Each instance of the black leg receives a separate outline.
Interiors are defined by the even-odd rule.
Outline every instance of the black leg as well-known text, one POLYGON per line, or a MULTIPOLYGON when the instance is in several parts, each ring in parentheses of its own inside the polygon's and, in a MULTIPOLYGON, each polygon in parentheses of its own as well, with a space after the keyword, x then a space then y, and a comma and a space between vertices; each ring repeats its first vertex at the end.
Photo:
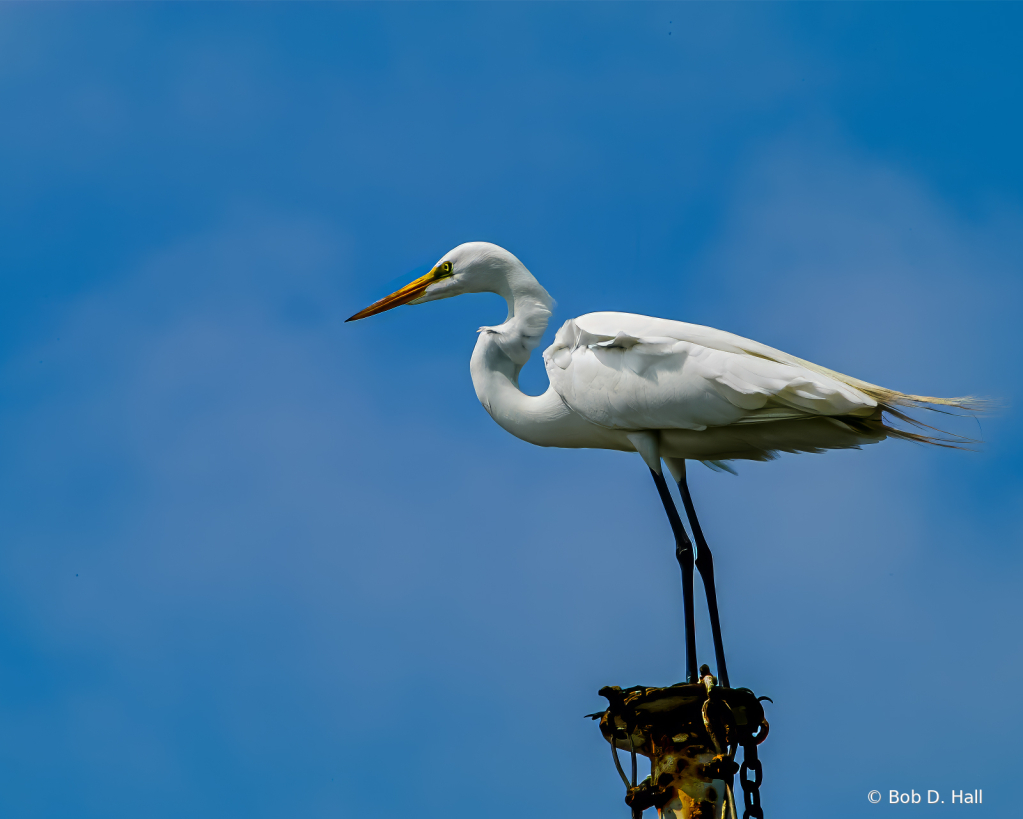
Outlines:
POLYGON ((729 685, 725 657, 722 640, 718 611, 712 554, 708 547, 698 520, 688 486, 683 462, 681 476, 678 483, 683 503, 697 546, 695 565, 701 575, 704 584, 708 605, 717 668, 718 684, 727 689, 729 685))
POLYGON ((663 474, 650 469, 668 517, 676 542, 676 556, 681 570, 683 598, 686 652, 686 682, 691 683, 697 682, 697 668, 693 593, 694 559, 692 543, 685 530, 671 496, 663 474))

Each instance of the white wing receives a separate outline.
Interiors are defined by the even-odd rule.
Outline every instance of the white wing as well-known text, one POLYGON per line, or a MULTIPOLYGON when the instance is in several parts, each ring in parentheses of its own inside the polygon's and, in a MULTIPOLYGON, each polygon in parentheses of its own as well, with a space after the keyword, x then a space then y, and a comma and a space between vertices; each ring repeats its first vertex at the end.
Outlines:
POLYGON ((614 429, 679 429, 702 430, 711 427, 817 416, 849 415, 872 416, 878 402, 858 389, 833 377, 838 375, 754 341, 708 327, 626 313, 604 312, 588 314, 565 323, 543 355, 551 383, 569 407, 596 425, 614 429))

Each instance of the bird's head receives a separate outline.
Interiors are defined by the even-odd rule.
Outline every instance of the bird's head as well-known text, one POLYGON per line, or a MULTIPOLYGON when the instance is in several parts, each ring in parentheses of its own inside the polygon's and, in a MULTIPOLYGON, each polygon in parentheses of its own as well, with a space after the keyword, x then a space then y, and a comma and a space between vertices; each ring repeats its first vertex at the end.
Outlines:
POLYGON ((525 271, 524 267, 514 255, 498 246, 487 242, 470 242, 458 246, 444 255, 428 273, 350 317, 347 321, 353 321, 377 314, 405 304, 417 304, 450 297, 465 293, 492 292, 506 295, 509 280, 518 270, 525 271))

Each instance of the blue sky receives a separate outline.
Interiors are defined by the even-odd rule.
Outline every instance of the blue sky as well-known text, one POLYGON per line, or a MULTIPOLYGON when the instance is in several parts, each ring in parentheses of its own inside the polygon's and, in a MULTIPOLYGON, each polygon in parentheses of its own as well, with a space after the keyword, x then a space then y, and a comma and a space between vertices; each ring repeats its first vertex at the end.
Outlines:
MULTIPOLYGON (((350 326, 343 319, 405 282, 461 241, 492 240, 516 252, 559 301, 554 322, 608 308, 716 325, 877 383, 919 394, 998 396, 1004 407, 981 422, 951 421, 987 442, 979 453, 935 451, 900 443, 740 467, 738 478, 694 468, 690 484, 715 554, 732 681, 773 697, 771 737, 762 749, 768 816, 871 817, 894 809, 866 803, 868 789, 984 789, 984 815, 1007 816, 1020 757, 1021 488, 1019 428, 1023 235, 1020 4, 393 4, 11 4, 0 7, 0 274, 0 814, 31 817, 356 816, 411 809, 421 816, 628 816, 604 740, 582 715, 600 708, 599 686, 673 683, 682 676, 680 599, 670 532, 645 469, 634 455, 534 449, 500 431, 476 402, 467 368, 476 328, 504 318, 498 297, 478 296, 394 311, 350 326)), ((538 360, 522 376, 532 392, 546 383, 538 360)), ((703 619, 700 655, 711 658, 703 619)))

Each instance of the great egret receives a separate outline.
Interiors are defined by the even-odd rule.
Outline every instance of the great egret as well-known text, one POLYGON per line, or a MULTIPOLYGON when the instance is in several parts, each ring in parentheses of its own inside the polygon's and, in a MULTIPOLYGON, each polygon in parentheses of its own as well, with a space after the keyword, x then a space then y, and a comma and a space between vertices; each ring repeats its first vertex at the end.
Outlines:
POLYGON ((627 313, 597 312, 566 321, 543 356, 551 387, 540 396, 528 396, 519 389, 518 375, 547 328, 554 301, 516 256, 493 243, 469 242, 449 251, 428 273, 348 319, 354 321, 406 304, 417 304, 467 293, 494 292, 506 298, 509 316, 501 325, 480 328, 470 367, 477 396, 494 420, 513 435, 539 446, 610 449, 638 453, 648 465, 673 531, 683 584, 687 682, 695 682, 697 670, 692 586, 694 561, 705 585, 720 685, 729 686, 717 608, 712 557, 699 524, 686 481, 685 461, 691 458, 725 470, 730 459, 769 460, 779 452, 808 452, 857 447, 892 437, 945 446, 958 446, 968 439, 899 429, 886 423, 885 415, 937 432, 907 416, 898 407, 955 407, 972 410, 971 399, 909 395, 855 379, 736 335, 708 327, 627 313), (697 547, 696 554, 672 500, 661 467, 662 460, 678 484, 697 547))

